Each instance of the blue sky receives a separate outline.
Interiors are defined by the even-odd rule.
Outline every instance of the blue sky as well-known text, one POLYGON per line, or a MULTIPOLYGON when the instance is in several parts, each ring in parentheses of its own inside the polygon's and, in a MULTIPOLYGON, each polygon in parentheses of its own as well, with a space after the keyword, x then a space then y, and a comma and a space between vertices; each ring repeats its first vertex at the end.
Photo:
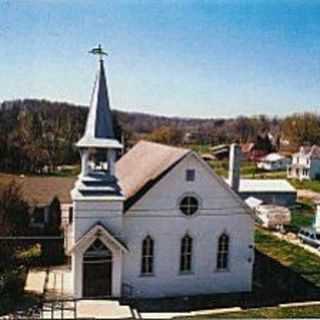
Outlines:
POLYGON ((86 0, 0 0, 0 100, 32 97, 88 104, 96 70, 96 59, 86 52, 100 42, 110 54, 106 62, 112 107, 117 109, 174 116, 207 117, 231 117, 241 115, 265 114, 282 116, 293 112, 318 111, 320 98, 320 1, 270 0, 230 1, 152 0, 145 1, 127 0, 100 1, 86 0))

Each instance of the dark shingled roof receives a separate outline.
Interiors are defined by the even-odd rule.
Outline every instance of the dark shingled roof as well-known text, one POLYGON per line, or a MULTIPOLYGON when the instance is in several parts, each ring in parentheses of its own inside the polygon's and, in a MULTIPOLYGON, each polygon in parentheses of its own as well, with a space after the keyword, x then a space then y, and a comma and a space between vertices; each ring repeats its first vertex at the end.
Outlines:
POLYGON ((72 201, 70 196, 70 192, 74 185, 76 177, 72 177, 34 176, 21 176, 9 174, 0 174, 0 187, 11 182, 11 181, 15 181, 21 188, 22 194, 26 201, 28 201, 30 205, 37 204, 47 204, 51 202, 56 195, 62 203, 71 203, 72 201))
POLYGON ((93 91, 86 125, 85 134, 91 137, 100 138, 106 138, 113 139, 115 138, 112 123, 112 116, 110 108, 108 93, 107 89, 106 80, 103 62, 104 61, 100 60, 99 65, 99 70, 97 74, 96 80, 93 91))

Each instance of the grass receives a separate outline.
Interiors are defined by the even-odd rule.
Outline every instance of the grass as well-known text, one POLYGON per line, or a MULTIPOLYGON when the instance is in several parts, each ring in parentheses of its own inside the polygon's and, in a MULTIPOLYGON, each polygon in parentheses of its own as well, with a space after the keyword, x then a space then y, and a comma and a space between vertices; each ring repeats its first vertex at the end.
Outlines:
POLYGON ((319 270, 320 264, 320 257, 313 254, 307 251, 302 248, 287 242, 287 241, 279 239, 268 232, 261 229, 257 227, 255 236, 256 248, 257 250, 279 262, 280 264, 289 268, 296 273, 316 286, 320 286, 320 274, 319 270))
POLYGON ((293 232, 297 232, 300 228, 300 227, 304 227, 311 226, 313 222, 315 214, 315 209, 313 203, 310 199, 300 199, 300 201, 297 205, 292 208, 291 209, 291 218, 292 218, 290 226, 291 227, 293 232))
POLYGON ((320 306, 306 306, 302 307, 288 307, 284 308, 274 307, 243 310, 245 311, 227 313, 206 315, 202 316, 184 317, 178 319, 199 319, 206 320, 204 319, 223 318, 264 318, 268 319, 275 318, 318 318, 320 314, 320 306))
POLYGON ((206 144, 201 145, 195 144, 188 144, 190 145, 186 145, 185 147, 191 149, 196 152, 200 154, 205 153, 211 153, 210 150, 211 145, 204 145, 206 144))
MULTIPOLYGON (((272 172, 266 171, 262 169, 257 168, 255 162, 249 161, 242 161, 241 164, 240 172, 242 177, 246 178, 255 179, 286 179, 286 171, 280 171, 272 172)), ((228 176, 228 171, 229 161, 228 159, 226 160, 219 160, 209 161, 209 164, 217 174, 221 176, 226 177, 228 176)))
POLYGON ((310 190, 316 192, 320 192, 320 180, 305 180, 301 181, 299 180, 294 179, 290 180, 291 184, 297 189, 305 189, 310 190))

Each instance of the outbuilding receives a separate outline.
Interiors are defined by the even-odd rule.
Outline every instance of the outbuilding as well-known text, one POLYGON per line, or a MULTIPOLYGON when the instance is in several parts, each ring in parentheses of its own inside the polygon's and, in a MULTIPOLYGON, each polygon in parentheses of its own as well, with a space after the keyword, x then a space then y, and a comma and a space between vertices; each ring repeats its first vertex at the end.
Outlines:
POLYGON ((291 161, 290 159, 278 153, 270 153, 264 157, 260 159, 261 160, 257 163, 257 167, 264 170, 271 171, 286 170, 291 161))
POLYGON ((295 204, 297 196, 296 190, 289 182, 284 179, 240 179, 239 189, 239 193, 242 199, 246 199, 250 197, 254 197, 263 201, 263 203, 284 206, 290 206, 295 204))

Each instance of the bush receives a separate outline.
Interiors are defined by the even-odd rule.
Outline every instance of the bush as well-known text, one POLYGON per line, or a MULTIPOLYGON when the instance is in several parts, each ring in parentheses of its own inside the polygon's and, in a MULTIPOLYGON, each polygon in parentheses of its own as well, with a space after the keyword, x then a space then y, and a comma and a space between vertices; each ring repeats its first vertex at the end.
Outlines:
POLYGON ((24 287, 26 275, 26 269, 21 266, 17 268, 16 269, 6 270, 1 274, 0 279, 0 293, 4 295, 9 295, 15 297, 22 295, 24 287))

